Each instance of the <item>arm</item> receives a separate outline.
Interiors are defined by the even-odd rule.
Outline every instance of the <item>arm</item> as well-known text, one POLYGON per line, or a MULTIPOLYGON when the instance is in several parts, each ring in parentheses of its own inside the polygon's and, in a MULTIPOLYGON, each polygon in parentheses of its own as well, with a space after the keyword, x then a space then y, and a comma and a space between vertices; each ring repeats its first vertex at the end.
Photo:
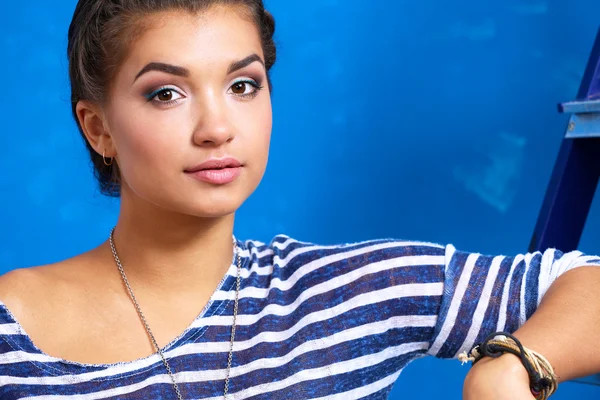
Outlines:
MULTIPOLYGON (((598 304, 600 297, 594 294, 598 287, 598 279, 600 268, 600 257, 586 255, 578 251, 564 252, 555 249, 513 256, 493 256, 460 251, 449 245, 446 249, 444 281, 444 289, 433 338, 428 353, 440 358, 457 358, 460 353, 471 350, 475 344, 481 343, 492 332, 502 331, 512 333, 523 342, 524 346, 537 351, 546 357, 563 380, 598 370, 598 362, 594 366, 575 359, 569 344, 576 343, 580 349, 589 349, 588 343, 580 343, 594 333, 594 326, 598 323, 599 315, 595 320, 584 313, 594 313, 594 301, 598 304), (581 371, 569 371, 569 365, 576 365, 581 371), (581 327, 582 323, 589 328, 581 327)), ((528 389, 528 376, 518 358, 509 354, 496 359, 483 359, 470 371, 465 382, 465 399, 494 399, 529 400, 534 399, 528 389), (494 394, 479 390, 496 390, 494 394), (514 396, 518 391, 522 397, 514 396)), ((584 351, 576 357, 590 359, 584 351)))
MULTIPOLYGON (((564 273, 549 288, 536 311, 527 322, 514 333, 524 346, 536 351, 545 356, 552 365, 560 382, 600 372, 600 350, 598 344, 600 340, 600 268, 591 266, 572 269, 564 273)), ((514 391, 522 392, 522 399, 530 399, 534 398, 528 393, 528 377, 518 359, 510 354, 496 359, 486 359, 476 364, 469 373, 465 382, 465 399, 486 398, 506 398, 489 392, 492 386, 512 387, 514 391)), ((515 393, 504 389, 504 394, 515 400, 515 393)))
POLYGON ((550 361, 560 381, 568 380, 600 372, 600 352, 598 344, 600 340, 600 267, 582 267, 570 271, 559 277, 551 287, 542 301, 536 313, 516 332, 516 336, 528 347, 541 353, 550 361))

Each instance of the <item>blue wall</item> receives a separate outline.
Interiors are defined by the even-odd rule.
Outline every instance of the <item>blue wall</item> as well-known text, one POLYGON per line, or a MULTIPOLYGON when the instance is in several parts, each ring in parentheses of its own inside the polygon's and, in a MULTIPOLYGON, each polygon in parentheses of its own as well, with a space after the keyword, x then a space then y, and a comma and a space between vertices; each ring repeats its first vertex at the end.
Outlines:
MULTIPOLYGON (((266 0, 278 23, 279 60, 274 70, 274 134, 269 168, 262 185, 240 211, 235 232, 241 238, 267 239, 280 232, 305 240, 330 243, 390 236, 454 244, 463 250, 511 254, 526 251, 566 123, 565 117, 557 114, 555 104, 574 97, 600 21, 600 3, 596 0, 452 0, 303 0, 266 0)), ((65 53, 66 33, 75 0, 37 1, 3 3, 3 28, 0 43, 3 58, 0 73, 4 80, 0 120, 3 126, 0 165, 0 271, 56 261, 86 250, 104 240, 117 215, 117 203, 97 194, 85 151, 70 115, 65 53)), ((423 359, 410 366, 401 377, 391 399, 459 398, 465 370, 458 362, 423 359)), ((600 201, 598 195, 580 249, 600 254, 600 201)), ((562 386, 556 399, 599 398, 599 387, 568 383, 562 386)))

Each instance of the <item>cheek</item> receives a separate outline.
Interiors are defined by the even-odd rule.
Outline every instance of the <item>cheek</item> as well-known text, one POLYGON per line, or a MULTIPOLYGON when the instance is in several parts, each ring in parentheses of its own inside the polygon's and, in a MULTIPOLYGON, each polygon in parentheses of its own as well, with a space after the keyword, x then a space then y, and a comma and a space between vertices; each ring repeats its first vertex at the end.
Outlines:
POLYGON ((163 168, 171 164, 175 165, 182 150, 180 144, 183 140, 177 140, 176 136, 181 130, 182 119, 178 119, 179 125, 177 130, 173 128, 175 122, 168 118, 167 113, 160 118, 156 118, 156 113, 127 112, 123 110, 114 120, 115 122, 111 128, 116 144, 119 162, 125 178, 132 177, 143 171, 145 175, 151 174, 156 178, 173 168, 163 168))
POLYGON ((253 133, 253 148, 260 153, 260 156, 264 157, 266 162, 266 156, 269 149, 272 126, 272 112, 270 98, 267 97, 265 101, 261 105, 261 106, 252 116, 255 129, 253 133))

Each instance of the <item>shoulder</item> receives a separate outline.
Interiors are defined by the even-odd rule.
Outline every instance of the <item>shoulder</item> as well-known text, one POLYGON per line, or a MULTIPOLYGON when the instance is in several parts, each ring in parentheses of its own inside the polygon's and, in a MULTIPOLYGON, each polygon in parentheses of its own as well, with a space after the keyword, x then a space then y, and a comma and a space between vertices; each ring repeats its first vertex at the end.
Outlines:
POLYGON ((293 248, 310 248, 333 249, 342 249, 361 247, 366 247, 375 245, 399 247, 443 249, 447 246, 438 243, 415 240, 409 240, 394 238, 383 238, 325 244, 302 240, 297 239, 284 234, 278 234, 267 242, 256 240, 248 240, 241 242, 243 247, 259 249, 259 250, 274 249, 283 250, 293 248))
POLYGON ((367 251, 372 250, 397 249, 403 249, 407 251, 429 253, 438 253, 446 249, 446 246, 430 242, 398 239, 394 238, 384 238, 326 244, 319 244, 295 239, 285 235, 278 235, 273 238, 268 247, 284 251, 300 249, 335 252, 342 252, 362 249, 367 251))
POLYGON ((0 276, 0 301, 13 311, 20 314, 26 304, 29 303, 28 299, 35 298, 37 294, 47 286, 47 279, 46 266, 40 266, 38 267, 32 267, 13 270, 0 276))
POLYGON ((21 322, 27 323, 27 319, 31 316, 40 314, 47 305, 50 298, 61 292, 62 279, 60 277, 61 263, 56 264, 17 269, 0 276, 0 301, 11 314, 18 317, 21 322))
POLYGON ((51 264, 12 270, 0 276, 0 303, 23 324, 51 315, 56 310, 55 306, 70 301, 75 294, 74 290, 80 288, 83 274, 90 274, 90 268, 86 268, 90 257, 85 253, 75 257, 51 264))
POLYGON ((353 263, 365 264, 408 257, 407 262, 421 263, 416 258, 430 257, 428 262, 443 263, 449 246, 428 242, 393 239, 389 238, 333 244, 319 244, 295 239, 285 235, 277 235, 270 242, 266 243, 255 241, 247 241, 242 244, 243 250, 247 251, 252 259, 259 264, 272 263, 281 266, 290 264, 299 265, 314 263, 325 265, 352 259, 353 263))

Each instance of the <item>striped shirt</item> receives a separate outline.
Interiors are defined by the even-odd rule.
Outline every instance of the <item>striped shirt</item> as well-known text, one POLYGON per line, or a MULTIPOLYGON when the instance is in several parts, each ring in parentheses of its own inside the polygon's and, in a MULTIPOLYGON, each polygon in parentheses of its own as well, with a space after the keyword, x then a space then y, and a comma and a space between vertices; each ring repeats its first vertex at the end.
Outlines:
MULTIPOLYGON (((319 246, 294 240, 285 236, 277 236, 268 244, 252 241, 237 241, 242 260, 241 285, 229 399, 275 400, 284 399, 386 399, 401 371, 414 359, 428 355, 452 359, 494 331, 514 331, 530 317, 553 281, 566 270, 585 265, 600 265, 600 258, 585 255, 577 251, 566 253, 554 250, 515 256, 489 256, 459 251, 453 247, 421 242, 382 240, 335 246, 319 246)), ((176 399, 170 379, 158 354, 134 361, 111 364, 83 364, 51 357, 36 347, 6 307, 0 303, 0 399, 176 399)), ((229 351, 237 266, 234 262, 204 309, 186 331, 164 348, 184 399, 221 399, 229 351)))

